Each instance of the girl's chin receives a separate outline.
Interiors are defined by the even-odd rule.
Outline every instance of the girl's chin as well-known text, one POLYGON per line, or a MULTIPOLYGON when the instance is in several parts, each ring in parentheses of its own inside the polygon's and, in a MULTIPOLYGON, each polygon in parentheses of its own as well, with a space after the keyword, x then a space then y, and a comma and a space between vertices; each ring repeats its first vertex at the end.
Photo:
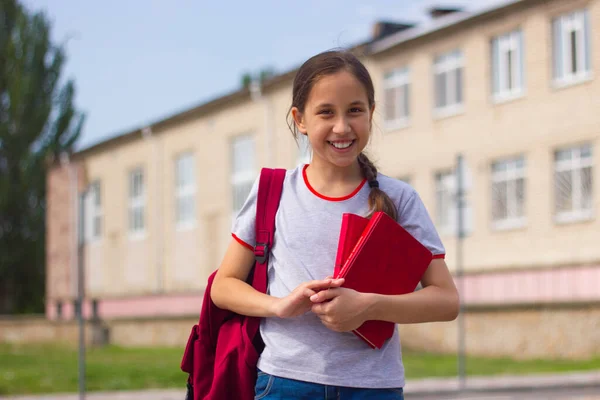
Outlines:
POLYGON ((349 154, 342 157, 338 156, 340 155, 334 156, 330 156, 326 158, 326 162, 337 167, 341 168, 345 168, 353 166, 356 162, 358 154, 349 154))

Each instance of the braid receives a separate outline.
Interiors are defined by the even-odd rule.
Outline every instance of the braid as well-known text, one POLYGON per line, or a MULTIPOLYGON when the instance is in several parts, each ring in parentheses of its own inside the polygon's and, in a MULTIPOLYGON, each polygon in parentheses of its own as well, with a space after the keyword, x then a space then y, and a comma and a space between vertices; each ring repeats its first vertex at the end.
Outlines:
POLYGON ((368 199, 369 207, 371 211, 369 217, 373 216, 373 213, 381 211, 387 214, 396 221, 397 219, 397 211, 395 205, 389 196, 384 191, 379 188, 379 183, 377 179, 377 168, 364 153, 360 153, 358 157, 358 161, 360 168, 362 174, 371 188, 368 199))

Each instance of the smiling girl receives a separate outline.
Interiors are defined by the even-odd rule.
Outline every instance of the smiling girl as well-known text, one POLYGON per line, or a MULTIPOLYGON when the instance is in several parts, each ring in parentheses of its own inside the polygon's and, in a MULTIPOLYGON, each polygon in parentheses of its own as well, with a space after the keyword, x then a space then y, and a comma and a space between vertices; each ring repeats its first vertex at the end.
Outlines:
POLYGON ((425 207, 416 191, 407 184, 379 173, 363 151, 369 142, 375 105, 374 87, 367 69, 352 53, 343 51, 328 51, 308 59, 298 71, 293 84, 293 99, 289 114, 292 134, 307 136, 313 155, 311 163, 287 172, 276 220, 275 236, 268 267, 268 294, 259 293, 245 282, 254 262, 254 238, 257 183, 233 224, 233 237, 214 281, 211 297, 217 306, 245 315, 263 317, 260 332, 265 346, 258 363, 258 377, 255 390, 256 399, 403 399, 404 374, 398 330, 380 350, 373 350, 350 332, 368 320, 382 320, 403 324, 453 320, 458 314, 458 293, 444 260, 445 250, 425 207), (343 287, 343 280, 329 280, 334 265, 342 215, 346 212, 366 216, 376 211, 386 212, 433 253, 433 260, 422 278, 423 289, 406 295, 390 296, 359 292, 343 287))

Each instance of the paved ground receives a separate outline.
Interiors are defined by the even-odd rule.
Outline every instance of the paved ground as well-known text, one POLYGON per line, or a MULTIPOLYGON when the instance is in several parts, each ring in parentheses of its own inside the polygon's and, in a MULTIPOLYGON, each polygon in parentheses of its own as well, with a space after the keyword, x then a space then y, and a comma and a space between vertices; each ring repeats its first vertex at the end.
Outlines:
MULTIPOLYGON (((595 372, 534 376, 509 376, 494 378, 470 378, 462 385, 455 379, 428 379, 408 382, 406 389, 406 400, 435 400, 530 400, 600 400, 600 371, 595 372), (459 388, 463 389, 462 393, 457 393, 459 388)), ((129 392, 103 392, 89 393, 85 396, 85 400, 184 400, 185 392, 181 390, 156 390, 129 392)), ((21 396, 15 397, 0 397, 0 399, 21 400, 79 400, 78 394, 60 394, 57 395, 21 396)))
POLYGON ((411 395, 407 394, 406 399, 409 400, 560 400, 600 400, 600 388, 568 389, 541 389, 514 391, 498 393, 482 392, 476 392, 460 394, 419 395, 415 394, 411 395))

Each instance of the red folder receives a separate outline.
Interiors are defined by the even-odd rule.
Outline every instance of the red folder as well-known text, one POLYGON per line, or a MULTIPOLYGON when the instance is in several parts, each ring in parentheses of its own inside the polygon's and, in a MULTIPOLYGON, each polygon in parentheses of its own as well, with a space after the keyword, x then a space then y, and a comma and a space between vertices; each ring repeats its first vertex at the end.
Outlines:
MULTIPOLYGON (((377 211, 370 220, 353 214, 343 215, 337 258, 345 261, 333 277, 345 277, 344 286, 360 292, 393 295, 405 294, 414 291, 433 258, 432 253, 399 224, 385 213, 377 211)), ((352 332, 373 348, 381 348, 387 339, 393 335, 396 326, 393 322, 369 320, 352 332)))

